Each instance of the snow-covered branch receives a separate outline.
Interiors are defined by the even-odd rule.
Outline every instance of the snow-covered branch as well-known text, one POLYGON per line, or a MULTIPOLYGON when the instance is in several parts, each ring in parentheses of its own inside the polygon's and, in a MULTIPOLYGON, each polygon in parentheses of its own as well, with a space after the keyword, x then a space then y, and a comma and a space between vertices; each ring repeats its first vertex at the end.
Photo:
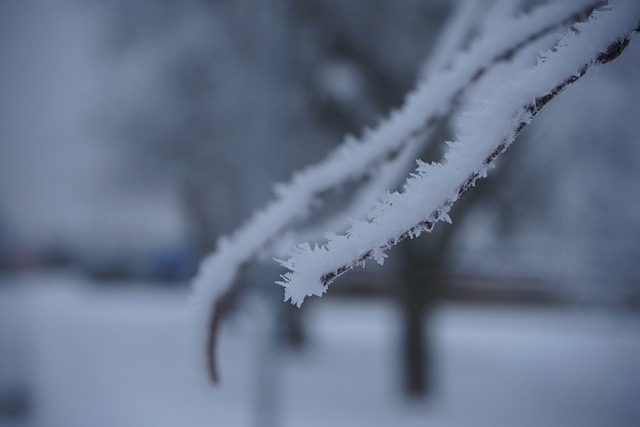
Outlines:
POLYGON ((290 258, 281 263, 290 270, 279 283, 285 287, 285 298, 299 306, 307 296, 324 294, 329 284, 337 277, 370 259, 382 263, 386 256, 385 251, 407 237, 419 236, 422 231, 431 231, 437 221, 450 221, 447 213, 454 202, 480 178, 485 176, 497 157, 504 152, 522 130, 543 107, 568 86, 576 81, 595 65, 607 63, 616 58, 628 44, 631 36, 638 31, 640 4, 632 0, 616 2, 610 7, 594 13, 587 23, 576 24, 575 29, 562 37, 555 51, 547 53, 535 67, 496 90, 492 97, 486 100, 482 108, 469 114, 458 141, 449 144, 449 150, 443 163, 421 164, 406 184, 403 193, 389 194, 377 204, 367 220, 355 222, 345 235, 329 235, 326 244, 312 248, 308 245, 301 245, 294 249, 290 258))
MULTIPOLYGON (((298 221, 308 216, 316 202, 323 199, 350 181, 361 179, 369 174, 374 175, 384 165, 396 159, 442 119, 467 90, 495 65, 510 59, 521 49, 587 15, 599 2, 582 0, 539 7, 529 14, 507 22, 494 32, 481 38, 467 51, 456 56, 447 69, 435 73, 426 80, 419 83, 400 109, 394 112, 374 130, 365 130, 360 140, 350 137, 325 160, 294 175, 290 182, 275 187, 276 199, 230 236, 219 239, 216 251, 204 260, 194 281, 193 313, 199 330, 205 329, 209 337, 207 351, 209 361, 215 346, 215 332, 220 316, 213 307, 221 307, 221 299, 227 294, 240 270, 259 255, 267 251, 298 221)), ((211 369, 212 376, 215 380, 215 369, 211 369)), ((331 268, 321 275, 331 274, 331 268)), ((289 296, 291 286, 287 286, 289 296)))

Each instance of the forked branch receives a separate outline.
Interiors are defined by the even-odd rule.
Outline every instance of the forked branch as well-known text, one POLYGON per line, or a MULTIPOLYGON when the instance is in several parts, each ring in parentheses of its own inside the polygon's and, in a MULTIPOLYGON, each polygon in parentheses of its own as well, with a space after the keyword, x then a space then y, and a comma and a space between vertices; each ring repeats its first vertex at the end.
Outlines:
MULTIPOLYGON (((601 2, 581 0, 540 7, 531 13, 508 22, 496 32, 480 39, 469 50, 457 56, 448 69, 433 75, 426 81, 419 83, 415 91, 409 95, 403 107, 394 113, 375 130, 366 131, 360 141, 350 137, 327 159, 294 175, 291 181, 276 188, 277 198, 263 210, 259 212, 244 226, 227 238, 220 239, 216 251, 204 260, 194 281, 193 312, 197 328, 202 330, 203 337, 208 336, 206 348, 203 352, 213 381, 217 381, 215 361, 216 336, 221 317, 215 309, 230 290, 239 271, 261 253, 266 251, 299 220, 307 216, 317 201, 326 197, 352 180, 358 180, 396 158, 408 147, 437 124, 473 84, 498 63, 511 59, 518 51, 538 40, 589 14, 601 2)), ((339 266, 334 271, 342 272, 343 268, 339 266)), ((356 256, 356 264, 363 255, 356 256)), ((350 263, 343 267, 349 269, 350 263)))

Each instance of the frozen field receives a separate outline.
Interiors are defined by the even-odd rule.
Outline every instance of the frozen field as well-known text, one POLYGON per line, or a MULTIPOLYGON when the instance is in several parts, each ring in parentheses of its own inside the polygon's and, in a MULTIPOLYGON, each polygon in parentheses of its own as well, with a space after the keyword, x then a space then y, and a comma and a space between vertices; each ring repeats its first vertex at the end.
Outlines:
MULTIPOLYGON (((393 304, 371 301, 340 301, 324 298, 307 307, 310 344, 302 353, 283 353, 272 369, 278 381, 268 388, 276 404, 276 417, 282 426, 609 426, 640 426, 640 316, 627 314, 572 310, 446 305, 437 310, 433 329, 436 343, 437 394, 430 400, 409 402, 401 399, 398 370, 398 316, 393 304)), ((185 293, 180 291, 118 290, 91 289, 74 280, 39 278, 51 283, 19 294, 0 287, 0 386, 18 382, 27 383, 32 397, 32 419, 20 424, 0 420, 0 426, 69 427, 255 426, 260 416, 255 409, 259 309, 249 309, 226 326, 222 335, 222 387, 203 390, 193 379, 185 344, 185 293)))

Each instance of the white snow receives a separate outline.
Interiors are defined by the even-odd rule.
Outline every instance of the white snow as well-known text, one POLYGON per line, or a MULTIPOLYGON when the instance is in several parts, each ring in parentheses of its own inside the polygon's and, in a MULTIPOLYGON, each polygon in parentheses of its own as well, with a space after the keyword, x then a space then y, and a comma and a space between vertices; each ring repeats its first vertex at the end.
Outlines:
MULTIPOLYGON (((637 425, 640 415, 637 398, 640 393, 640 317, 630 314, 558 309, 449 305, 437 310, 431 328, 435 342, 436 392, 432 400, 407 402, 401 397, 399 375, 399 312, 392 304, 378 301, 340 301, 328 299, 321 304, 305 306, 311 345, 301 354, 282 353, 279 380, 272 392, 281 394, 276 412, 280 425, 285 426, 478 426, 617 427, 637 425)), ((260 317, 250 309, 222 328, 221 364, 225 376, 219 388, 202 389, 190 376, 196 371, 204 376, 200 367, 189 366, 184 344, 184 330, 189 320, 185 308, 186 294, 178 291, 91 289, 82 280, 47 275, 20 281, 23 288, 36 287, 19 301, 0 288, 0 304, 11 301, 13 315, 28 317, 30 352, 25 357, 29 390, 33 393, 34 411, 28 425, 45 427, 236 426, 256 425, 255 403, 256 339, 260 317)), ((0 349, 7 354, 6 336, 0 336, 0 349)), ((3 322, 15 322, 3 309, 3 322)))

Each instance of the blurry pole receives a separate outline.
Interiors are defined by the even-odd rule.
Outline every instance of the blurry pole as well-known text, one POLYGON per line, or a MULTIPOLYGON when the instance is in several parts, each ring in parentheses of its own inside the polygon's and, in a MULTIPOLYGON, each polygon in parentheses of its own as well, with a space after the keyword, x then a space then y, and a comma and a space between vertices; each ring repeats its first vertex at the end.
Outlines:
MULTIPOLYGON (((254 184, 249 186, 251 199, 249 203, 262 203, 271 187, 264 189, 265 183, 270 184, 283 179, 282 175, 286 168, 286 156, 288 152, 286 145, 287 99, 286 75, 287 67, 287 0, 253 0, 250 7, 255 15, 254 35, 257 48, 258 68, 255 75, 256 89, 256 107, 254 111, 254 143, 253 156, 247 169, 253 171, 253 176, 249 177, 254 184)), ((257 351, 256 350, 255 427, 274 427, 278 425, 281 401, 281 358, 279 322, 283 305, 281 289, 274 284, 277 271, 273 266, 260 265, 255 268, 251 279, 265 305, 264 315, 259 317, 257 351)))
MULTIPOLYGON (((279 338, 278 305, 282 302, 274 298, 274 293, 267 291, 262 296, 265 303, 265 309, 258 318, 258 337, 256 347, 256 353, 255 398, 255 427, 274 427, 279 425, 279 417, 281 402, 281 389, 280 385, 281 377, 281 352, 279 346, 279 338)), ((265 279, 272 276, 268 274, 262 277, 262 282, 257 282, 258 286, 269 284, 265 279)), ((264 271, 269 269, 258 269, 264 271)))

